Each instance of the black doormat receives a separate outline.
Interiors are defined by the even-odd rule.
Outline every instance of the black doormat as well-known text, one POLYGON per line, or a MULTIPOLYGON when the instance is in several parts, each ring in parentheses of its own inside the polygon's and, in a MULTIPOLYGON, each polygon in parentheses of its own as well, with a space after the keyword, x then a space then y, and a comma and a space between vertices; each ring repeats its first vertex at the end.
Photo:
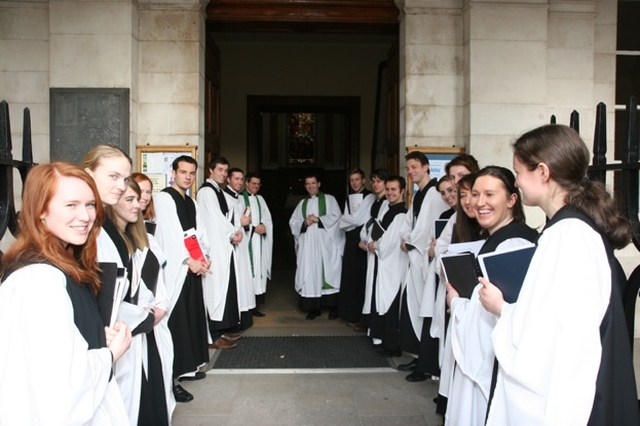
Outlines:
POLYGON ((336 368, 373 368, 390 367, 389 360, 376 354, 375 348, 368 336, 304 336, 288 337, 245 337, 238 341, 236 349, 220 351, 212 367, 214 369, 261 369, 336 368))

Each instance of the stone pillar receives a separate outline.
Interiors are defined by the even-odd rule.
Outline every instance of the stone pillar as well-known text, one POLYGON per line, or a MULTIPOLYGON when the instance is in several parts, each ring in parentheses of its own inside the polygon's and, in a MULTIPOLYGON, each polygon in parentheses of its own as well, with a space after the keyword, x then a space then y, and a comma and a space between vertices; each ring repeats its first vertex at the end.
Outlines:
MULTIPOLYGON (((558 123, 569 124, 571 110, 577 110, 580 114, 580 133, 591 150, 592 146, 596 106, 599 101, 594 95, 596 65, 595 60, 596 12, 598 0, 584 0, 576 2, 569 2, 565 0, 549 0, 548 47, 548 91, 547 102, 548 106, 547 115, 556 114, 558 123)), ((613 60, 609 66, 613 66, 614 80, 615 82, 615 50, 613 60)), ((606 65, 606 57, 602 57, 601 65, 606 65)), ((608 67, 600 67, 606 73, 608 67)))
POLYGON ((484 0, 465 0, 464 10, 465 92, 465 135, 468 140, 468 151, 476 157, 481 165, 495 164, 510 167, 512 162, 512 153, 510 144, 516 135, 548 121, 547 100, 547 5, 537 0, 514 0, 507 4, 484 0))
POLYGON ((194 145, 199 147, 198 156, 200 167, 204 166, 204 71, 205 23, 204 8, 208 2, 204 0, 176 0, 160 3, 148 0, 139 0, 138 4, 139 10, 139 23, 138 114, 137 137, 139 145, 194 145))
POLYGON ((462 101, 464 92, 463 83, 464 60, 462 46, 462 0, 395 0, 400 12, 399 55, 400 65, 400 170, 404 169, 404 155, 406 147, 419 146, 464 146, 462 101))

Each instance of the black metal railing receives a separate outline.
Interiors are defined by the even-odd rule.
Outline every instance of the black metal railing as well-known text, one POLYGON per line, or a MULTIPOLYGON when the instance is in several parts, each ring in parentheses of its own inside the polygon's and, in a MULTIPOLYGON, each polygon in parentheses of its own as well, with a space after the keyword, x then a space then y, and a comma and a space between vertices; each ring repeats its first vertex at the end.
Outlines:
POLYGON ((31 126, 30 110, 25 107, 23 118, 23 134, 22 161, 14 160, 12 154, 12 144, 10 124, 9 107, 7 101, 0 101, 0 213, 0 241, 4 236, 8 229, 14 237, 17 232, 18 224, 17 215, 14 202, 14 169, 18 170, 23 184, 28 172, 34 165, 32 151, 31 126))

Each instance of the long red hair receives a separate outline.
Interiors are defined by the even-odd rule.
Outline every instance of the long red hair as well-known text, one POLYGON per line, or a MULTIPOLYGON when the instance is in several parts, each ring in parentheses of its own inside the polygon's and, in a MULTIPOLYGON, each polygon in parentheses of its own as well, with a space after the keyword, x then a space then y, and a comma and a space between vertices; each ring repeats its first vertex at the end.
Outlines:
POLYGON ((76 164, 63 162, 38 165, 29 172, 23 189, 22 206, 19 216, 19 232, 16 240, 2 258, 3 266, 2 275, 8 269, 16 269, 25 264, 47 262, 59 268, 71 277, 76 283, 90 286, 95 294, 100 292, 99 268, 97 260, 97 237, 104 219, 104 212, 97 188, 91 176, 76 164), (96 219, 85 243, 80 246, 69 245, 65 248, 65 243, 49 231, 41 218, 48 210, 50 202, 59 187, 60 177, 78 178, 83 181, 91 188, 96 200, 96 219))

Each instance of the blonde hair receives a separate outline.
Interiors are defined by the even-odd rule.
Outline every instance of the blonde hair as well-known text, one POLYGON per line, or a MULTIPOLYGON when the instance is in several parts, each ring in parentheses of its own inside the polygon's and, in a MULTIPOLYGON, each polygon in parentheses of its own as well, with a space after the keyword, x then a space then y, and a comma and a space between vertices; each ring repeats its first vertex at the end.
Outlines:
POLYGON ((113 145, 96 145, 88 151, 83 159, 81 167, 85 169, 94 170, 99 166, 101 161, 103 158, 122 157, 126 158, 132 166, 132 161, 128 154, 118 147, 113 145))

